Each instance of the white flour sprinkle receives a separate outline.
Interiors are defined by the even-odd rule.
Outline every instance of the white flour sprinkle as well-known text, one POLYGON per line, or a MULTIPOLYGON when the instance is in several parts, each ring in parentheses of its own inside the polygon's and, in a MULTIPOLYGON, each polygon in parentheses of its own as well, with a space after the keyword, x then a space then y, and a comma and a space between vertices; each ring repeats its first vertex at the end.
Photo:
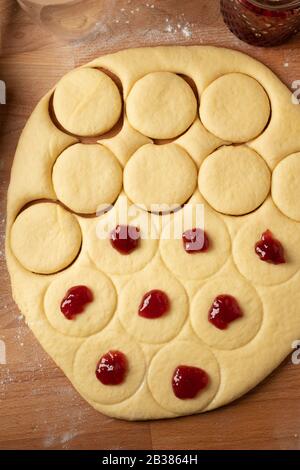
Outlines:
POLYGON ((183 37, 190 38, 192 37, 192 32, 188 25, 184 26, 182 29, 182 34, 185 36, 183 37))
POLYGON ((188 21, 184 24, 180 23, 175 23, 177 24, 172 23, 169 18, 165 18, 165 23, 167 23, 164 29, 164 32, 176 34, 182 34, 183 37, 187 39, 192 38, 193 33, 192 32, 192 26, 188 21))

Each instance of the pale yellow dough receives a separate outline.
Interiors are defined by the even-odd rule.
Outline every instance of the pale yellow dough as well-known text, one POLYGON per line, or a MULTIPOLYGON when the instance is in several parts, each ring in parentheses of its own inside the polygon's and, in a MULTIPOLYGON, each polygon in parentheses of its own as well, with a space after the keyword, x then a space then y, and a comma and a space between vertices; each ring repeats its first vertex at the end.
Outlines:
POLYGON ((261 85, 257 81, 246 75, 238 73, 233 73, 222 76, 213 82, 202 94, 200 108, 200 116, 206 128, 218 137, 222 139, 238 143, 246 142, 256 137, 262 132, 268 121, 270 113, 270 106, 268 97, 261 85))
POLYGON ((103 274, 97 270, 76 267, 69 271, 60 275, 50 285, 45 295, 44 302, 45 313, 50 324, 56 329, 62 333, 71 336, 87 337, 103 329, 111 318, 115 310, 117 302, 117 298, 115 289, 111 281, 103 274), (93 302, 89 303, 85 309, 84 315, 79 315, 72 320, 68 320, 61 314, 60 307, 61 302, 67 292, 71 287, 85 285, 93 292, 93 302))
POLYGON ((270 188, 270 172, 264 160, 255 152, 251 149, 245 146, 227 146, 219 149, 208 157, 203 163, 200 169, 199 178, 199 190, 208 202, 216 211, 231 215, 242 215, 251 212, 261 205, 268 195, 270 188))
POLYGON ((188 299, 184 289, 176 279, 163 266, 159 265, 153 267, 149 267, 142 272, 133 276, 123 289, 120 295, 118 309, 118 315, 123 327, 127 330, 129 334, 141 342, 153 344, 160 343, 164 343, 171 340, 178 334, 184 323, 188 314, 188 299), (149 320, 138 315, 138 310, 144 294, 154 289, 160 289, 167 294, 170 302, 170 310, 163 316, 152 322, 151 328, 149 328, 149 320))
POLYGON ((231 50, 196 46, 134 49, 102 57, 68 74, 38 104, 22 134, 14 160, 8 194, 6 253, 14 298, 36 337, 79 392, 95 409, 109 416, 131 420, 170 418, 211 410, 229 403, 253 388, 277 367, 290 352, 292 342, 300 336, 300 208, 300 108, 292 104, 290 92, 269 69, 246 55, 231 50), (179 400, 172 391, 172 378, 178 365, 200 367, 209 374, 209 385, 193 399, 179 400), (95 373, 100 357, 111 350, 121 350, 127 357, 129 368, 124 383, 117 386, 102 385, 95 373), (234 295, 244 315, 220 331, 208 321, 208 312, 215 297, 222 294, 234 295), (93 291, 94 300, 72 320, 65 319, 59 307, 69 288, 84 284, 93 291), (170 310, 163 316, 152 321, 137 315, 142 297, 153 288, 162 290, 169 296, 170 310), (255 251, 255 245, 267 228, 283 244, 286 263, 277 265, 261 261, 255 251), (119 223, 138 228, 141 238, 137 249, 129 255, 120 254, 111 244, 110 235, 119 223), (190 254, 184 250, 182 232, 195 228, 204 229, 210 242, 208 251, 190 254), (98 144, 88 145, 80 136, 97 136, 98 144), (120 132, 116 125, 124 110, 120 132), (109 76, 116 76, 121 86, 117 86, 109 76), (113 128, 113 134, 104 134, 113 128))
POLYGON ((184 79, 173 73, 165 72, 155 72, 147 75, 135 83, 128 97, 126 104, 126 110, 129 121, 133 127, 146 136, 156 139, 168 139, 176 137, 184 132, 193 122, 196 117, 197 109, 197 101, 191 88, 184 80, 184 79))
POLYGON ((274 201, 277 206, 283 213, 285 215, 299 222, 300 220, 300 186, 299 182, 300 168, 300 153, 291 155, 284 159, 278 164, 273 173, 272 184, 272 196, 274 201))
POLYGON ((52 178, 55 191, 59 200, 74 212, 92 214, 98 212, 104 206, 112 204, 117 198, 122 188, 122 171, 120 165, 114 155, 106 148, 100 144, 93 145, 75 144, 64 151, 58 158, 53 168, 53 173, 52 178))
POLYGON ((68 131, 79 136, 94 136, 103 134, 111 129, 117 122, 121 114, 122 104, 118 88, 111 78, 101 71, 91 68, 82 68, 70 73, 63 78, 57 86, 54 94, 53 105, 56 117, 61 125, 68 131))
POLYGON ((152 211, 164 211, 164 204, 175 208, 186 202, 191 196, 195 190, 197 178, 197 172, 195 164, 184 149, 173 143, 172 144, 158 145, 149 144, 142 147, 133 155, 127 164, 124 171, 124 188, 128 198, 136 204, 152 211))
POLYGON ((14 254, 23 267, 30 271, 42 274, 51 274, 66 268, 75 258, 79 251, 81 243, 81 233, 80 228, 74 216, 55 203, 39 203, 26 208, 16 219, 12 227, 10 238, 11 247, 14 254))

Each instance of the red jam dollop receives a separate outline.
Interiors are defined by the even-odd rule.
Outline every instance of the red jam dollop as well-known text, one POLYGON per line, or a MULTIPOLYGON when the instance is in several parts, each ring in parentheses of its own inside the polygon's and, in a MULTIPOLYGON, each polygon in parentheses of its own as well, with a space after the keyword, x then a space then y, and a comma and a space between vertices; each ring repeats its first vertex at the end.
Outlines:
POLYGON ((182 236, 183 243, 185 251, 189 254, 194 254, 207 251, 209 247, 209 240, 206 232, 199 228, 193 228, 193 229, 185 231, 182 236))
POLYGON ((196 397, 202 390, 206 388, 209 382, 209 377, 207 373, 203 370, 201 368, 188 366, 184 365, 180 365, 175 369, 172 380, 172 385, 173 391, 176 397, 183 400, 186 399, 192 399, 196 397))
POLYGON ((120 253, 124 255, 128 255, 132 253, 139 245, 140 241, 140 230, 138 227, 123 225, 117 225, 115 229, 111 231, 110 236, 110 241, 112 246, 120 253))
POLYGON ((96 372, 96 376, 99 381, 105 385, 118 385, 124 382, 126 375, 128 371, 128 362, 125 354, 119 351, 113 350, 107 353, 101 357, 97 365, 96 372))
POLYGON ((211 323, 217 328, 222 330, 227 329, 228 325, 232 322, 243 316, 242 311, 236 299, 232 296, 223 294, 216 297, 209 311, 208 318, 210 323, 211 323))
POLYGON ((163 291, 159 290, 153 290, 146 293, 143 298, 140 305, 138 312, 139 316, 149 319, 154 319, 158 318, 162 316, 168 312, 170 308, 170 302, 168 296, 163 291))
POLYGON ((274 238, 272 233, 270 230, 266 230, 262 235, 260 240, 255 244, 255 251, 261 260, 275 265, 285 263, 284 250, 282 245, 280 241, 274 238))
POLYGON ((71 320, 75 318, 79 314, 83 313, 85 308, 87 304, 93 302, 93 293, 88 287, 83 285, 78 285, 80 286, 75 286, 69 289, 66 294, 61 303, 60 307, 61 311, 66 318, 66 319, 71 320))

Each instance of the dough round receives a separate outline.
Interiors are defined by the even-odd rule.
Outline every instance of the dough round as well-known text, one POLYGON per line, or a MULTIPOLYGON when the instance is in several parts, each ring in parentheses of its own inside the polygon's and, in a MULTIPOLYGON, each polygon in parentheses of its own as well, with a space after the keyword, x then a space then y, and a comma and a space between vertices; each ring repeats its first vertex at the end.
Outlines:
POLYGON ((38 203, 31 206, 19 214, 12 227, 10 238, 11 247, 14 254, 24 268, 35 273, 44 274, 49 274, 57 272, 69 266, 79 253, 82 237, 79 225, 75 217, 57 204, 48 202, 50 203, 38 203))
POLYGON ((54 93, 53 104, 55 115, 60 124, 68 131, 73 134, 80 136, 95 136, 103 134, 111 129, 118 121, 120 117, 122 109, 122 103, 119 91, 113 80, 104 73, 98 70, 91 68, 80 68, 66 75, 58 84, 54 93))
POLYGON ((272 196, 275 203, 280 210, 287 216, 299 222, 300 220, 300 187, 299 183, 300 171, 300 152, 289 156, 281 161, 277 166, 273 172, 272 185, 272 196))
POLYGON ((118 313, 121 322, 130 335, 142 342, 149 343, 163 343, 169 341, 175 337, 182 327, 188 313, 188 300, 184 289, 178 281, 161 266, 153 271, 147 270, 134 276, 123 289, 119 298, 118 313), (161 290, 168 296, 170 303, 170 309, 166 314, 159 318, 151 319, 144 318, 138 315, 138 309, 145 294, 153 290, 161 290))
POLYGON ((200 169, 199 178, 199 188, 203 196, 216 211, 226 214, 233 215, 242 215, 255 210, 266 198, 270 189, 271 179, 270 172, 264 160, 253 150, 245 146, 226 146, 219 149, 208 157, 203 163, 200 169))
POLYGON ((248 223, 242 227, 235 238, 233 245, 233 255, 236 264, 241 273, 255 284, 260 285, 274 285, 279 284, 288 280, 299 270, 300 262, 300 226, 285 217, 274 207, 265 213, 256 213, 251 216, 248 223), (279 240, 283 246, 285 255, 286 263, 275 265, 262 261, 255 252, 255 244, 261 239, 261 235, 267 230, 270 230, 275 238, 279 240))
POLYGON ((139 149, 131 158, 127 164, 124 171, 124 189, 129 199, 138 205, 144 206, 147 210, 155 212, 165 209, 168 205, 170 210, 180 206, 188 200, 195 190, 197 182, 197 170, 194 163, 185 150, 173 143, 170 144, 158 145, 148 144, 139 149))
POLYGON ((181 134, 192 124, 196 117, 197 111, 197 101, 192 89, 184 79, 173 73, 167 72, 154 72, 145 76, 135 83, 127 99, 126 106, 127 116, 130 123, 133 127, 143 134, 154 139, 167 139, 174 138, 181 134))
POLYGON ((200 411, 207 407, 214 397, 219 389, 220 379, 219 366, 214 356, 207 347, 193 339, 189 341, 176 341, 166 346, 156 354, 150 365, 148 375, 148 385, 156 401, 164 408, 178 414, 195 413, 200 411), (193 399, 182 400, 177 398, 174 394, 172 388, 172 378, 175 370, 179 365, 184 365, 201 368, 207 372, 210 378, 208 386, 193 399))
POLYGON ((205 127, 212 133, 223 140, 236 143, 246 142, 258 136, 264 129, 268 122, 270 114, 270 104, 269 99, 263 87, 254 79, 246 75, 239 73, 230 73, 219 78, 210 84, 204 91, 201 97, 200 112, 201 119, 205 127))
POLYGON ((208 345, 218 349, 232 350, 243 346, 252 340, 258 332, 262 322, 263 310, 261 301, 253 287, 232 269, 231 273, 215 278, 204 285, 198 292, 192 303, 191 312, 191 319, 193 327, 197 335, 208 345), (209 322, 208 317, 208 313, 217 295, 227 294, 233 296, 237 301, 243 313, 242 317, 237 319, 228 325, 227 329, 223 330, 219 329, 209 322))
POLYGON ((73 371, 75 383, 83 395, 98 403, 107 404, 119 403, 132 396, 142 383, 145 373, 145 361, 142 349, 135 343, 133 339, 120 331, 108 331, 106 330, 86 340, 77 352, 74 362, 73 371), (95 372, 99 361, 102 356, 112 350, 120 351, 126 355, 128 362, 128 373, 123 384, 111 386, 103 385, 96 377, 95 372))
POLYGON ((108 205, 114 202, 121 191, 122 185, 122 170, 120 165, 110 150, 99 144, 89 145, 85 145, 79 143, 67 148, 58 158, 53 168, 53 183, 56 194, 59 200, 76 213, 88 214, 97 213, 99 206, 108 205))
POLYGON ((47 318, 53 328, 66 335, 71 336, 85 337, 93 334, 103 329, 111 318, 115 310, 117 301, 117 297, 115 289, 111 281, 103 274, 97 270, 86 268, 77 268, 67 272, 58 277, 52 282, 47 290, 44 300, 44 307, 47 318), (71 320, 66 319, 60 309, 60 305, 68 290, 72 287, 84 285, 92 291, 93 297, 93 301, 87 304, 84 311, 71 320))
POLYGON ((87 242, 88 251, 91 259, 99 269, 109 274, 117 274, 121 275, 130 274, 140 270, 152 259, 157 250, 158 243, 156 229, 150 222, 150 215, 147 213, 138 209, 139 213, 132 217, 128 213, 123 214, 121 210, 114 208, 105 215, 96 219, 90 230, 87 242), (110 232, 115 229, 117 225, 129 225, 140 229, 140 238, 138 247, 129 255, 122 254, 112 247, 110 240, 110 232), (123 220, 123 215, 127 217, 123 220))
POLYGON ((188 205, 183 209, 172 216, 172 220, 163 230, 160 243, 160 251, 163 259, 167 267, 176 275, 183 279, 200 280, 207 278, 218 271, 226 261, 230 255, 231 251, 231 244, 229 235, 226 227, 220 216, 217 215, 206 206, 200 203, 198 206, 188 205), (209 239, 209 249, 205 252, 196 253, 190 254, 186 252, 183 245, 182 236, 183 231, 199 228, 204 229, 209 239), (198 210, 200 210, 199 218, 197 216, 198 210), (203 221, 201 214, 203 212, 203 221))

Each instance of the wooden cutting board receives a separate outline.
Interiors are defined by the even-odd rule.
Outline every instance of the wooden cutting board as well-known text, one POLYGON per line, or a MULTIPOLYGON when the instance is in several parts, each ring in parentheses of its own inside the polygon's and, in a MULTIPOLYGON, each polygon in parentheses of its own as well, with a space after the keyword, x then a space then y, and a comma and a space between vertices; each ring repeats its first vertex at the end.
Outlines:
POLYGON ((116 420, 100 415, 82 400, 62 373, 43 351, 25 324, 17 307, 12 300, 4 256, 5 206, 9 174, 16 146, 21 130, 37 102, 55 83, 61 76, 74 67, 105 53, 131 47, 165 44, 214 44, 241 50, 257 58, 272 68, 289 87, 294 80, 300 79, 300 35, 281 47, 270 49, 254 48, 239 41, 224 26, 218 8, 219 0, 188 0, 181 2, 174 0, 148 1, 124 0, 100 0, 102 15, 97 38, 84 43, 65 44, 32 22, 13 0, 0 0, 0 25, 1 29, 0 60, 0 78, 7 84, 7 105, 0 105, 0 243, 0 296, 0 339, 6 343, 7 365, 0 365, 0 448, 37 449, 221 449, 300 449, 300 366, 293 365, 290 358, 257 388, 233 404, 207 414, 172 420, 147 423, 130 423, 116 420))

